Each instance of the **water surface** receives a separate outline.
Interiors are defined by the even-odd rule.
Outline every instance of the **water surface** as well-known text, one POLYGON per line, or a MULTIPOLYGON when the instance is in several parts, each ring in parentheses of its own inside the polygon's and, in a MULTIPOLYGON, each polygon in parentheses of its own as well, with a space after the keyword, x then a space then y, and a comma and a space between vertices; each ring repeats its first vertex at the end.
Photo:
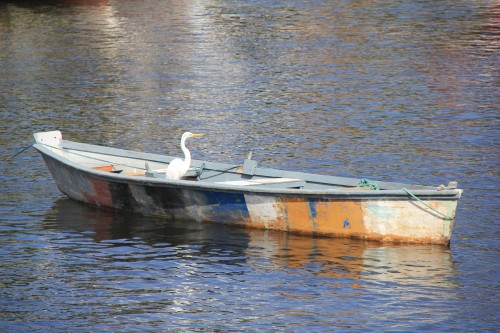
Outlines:
POLYGON ((0 332, 168 331, 172 332, 215 331, 233 332, 429 331, 499 331, 499 239, 497 179, 499 175, 499 117, 500 9, 496 1, 285 1, 120 1, 5 1, 0 4, 0 171, 0 332), (32 132, 58 128, 71 140, 177 155, 179 137, 185 129, 208 134, 189 146, 195 158, 239 163, 251 150, 261 165, 308 172, 437 185, 456 180, 465 191, 459 205, 451 247, 386 245, 342 239, 325 239, 178 221, 167 221, 98 210, 67 200, 56 188, 40 158, 32 149, 9 159, 32 142, 32 132))

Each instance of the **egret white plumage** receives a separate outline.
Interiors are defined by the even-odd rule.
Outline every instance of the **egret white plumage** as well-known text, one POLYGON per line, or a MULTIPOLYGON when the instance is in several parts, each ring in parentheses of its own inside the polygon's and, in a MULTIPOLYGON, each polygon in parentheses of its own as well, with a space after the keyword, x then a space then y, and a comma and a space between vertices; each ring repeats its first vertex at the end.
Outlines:
POLYGON ((199 137, 204 135, 202 134, 196 134, 189 132, 184 132, 181 138, 181 148, 184 153, 184 160, 179 158, 172 160, 168 166, 166 172, 167 178, 172 179, 181 179, 185 175, 189 168, 191 163, 191 156, 190 151, 186 148, 185 144, 187 139, 193 137, 199 137))

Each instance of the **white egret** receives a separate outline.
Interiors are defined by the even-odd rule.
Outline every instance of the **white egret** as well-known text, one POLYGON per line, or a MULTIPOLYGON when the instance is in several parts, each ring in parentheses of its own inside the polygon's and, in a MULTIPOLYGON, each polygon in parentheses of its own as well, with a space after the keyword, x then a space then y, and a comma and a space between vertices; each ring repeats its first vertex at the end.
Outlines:
POLYGON ((181 138, 181 148, 184 153, 184 160, 178 158, 171 161, 166 171, 167 178, 172 179, 181 179, 185 175, 189 168, 191 163, 191 156, 190 151, 186 148, 185 144, 187 139, 191 137, 199 137, 204 135, 202 134, 194 134, 190 132, 184 132, 181 138))

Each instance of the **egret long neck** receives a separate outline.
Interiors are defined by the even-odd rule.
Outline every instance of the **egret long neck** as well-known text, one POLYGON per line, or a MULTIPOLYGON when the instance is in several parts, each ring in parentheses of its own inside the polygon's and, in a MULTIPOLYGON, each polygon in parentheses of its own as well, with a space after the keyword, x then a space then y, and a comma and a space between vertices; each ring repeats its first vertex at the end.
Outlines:
POLYGON ((181 143, 181 148, 184 153, 185 157, 184 162, 189 166, 191 162, 191 156, 190 151, 186 148, 185 144, 186 142, 186 138, 182 138, 181 143))

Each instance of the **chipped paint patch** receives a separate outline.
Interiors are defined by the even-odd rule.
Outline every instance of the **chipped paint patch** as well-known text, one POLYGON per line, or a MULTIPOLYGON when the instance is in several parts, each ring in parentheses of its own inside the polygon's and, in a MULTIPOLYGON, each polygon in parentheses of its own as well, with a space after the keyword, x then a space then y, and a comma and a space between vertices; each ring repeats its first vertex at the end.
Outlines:
POLYGON ((282 202, 277 198, 273 196, 266 196, 249 194, 245 194, 245 199, 250 219, 249 226, 259 227, 263 227, 267 229, 284 230, 289 230, 286 221, 286 217, 282 207, 282 202))
MULTIPOLYGON (((453 221, 447 221, 435 214, 429 209, 424 206, 412 201, 404 200, 393 200, 389 201, 368 201, 363 204, 364 217, 367 233, 372 239, 389 240, 405 240, 416 242, 434 242, 447 243, 451 235, 448 226, 453 221)), ((445 206, 442 201, 426 201, 430 206, 441 211, 447 211, 445 206)))
POLYGON ((317 217, 317 212, 316 207, 319 201, 320 202, 322 201, 320 200, 309 200, 309 206, 311 218, 314 219, 317 217))

